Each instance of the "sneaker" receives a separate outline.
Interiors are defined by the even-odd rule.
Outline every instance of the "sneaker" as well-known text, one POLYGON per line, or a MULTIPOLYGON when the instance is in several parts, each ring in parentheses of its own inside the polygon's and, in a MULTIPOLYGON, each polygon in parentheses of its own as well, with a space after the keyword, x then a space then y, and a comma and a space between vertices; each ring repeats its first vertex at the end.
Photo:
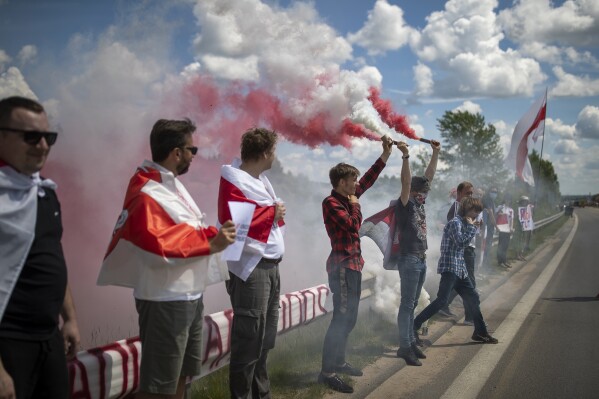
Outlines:
POLYGON ((475 341, 484 343, 485 344, 497 344, 498 340, 487 333, 486 335, 482 335, 477 333, 474 333, 471 338, 475 341))
POLYGON ((446 307, 441 309, 437 312, 441 315, 447 317, 453 317, 456 315, 452 313, 448 307, 446 307))
POLYGON ((474 324, 472 320, 464 320, 463 325, 466 326, 473 326, 474 324))
POLYGON ((409 348, 399 348, 397 352, 397 357, 404 359, 407 365, 414 366, 421 366, 422 364, 418 359, 414 353, 411 347, 407 347, 409 348))
POLYGON ((343 366, 337 366, 335 372, 340 373, 352 376, 362 376, 363 372, 359 369, 355 368, 350 364, 346 362, 343 366))
POLYGON ((412 343, 411 348, 413 352, 418 359, 426 359, 426 356, 422 351, 416 344, 417 343, 412 343))
POLYGON ((352 393, 354 392, 353 388, 342 380, 336 375, 328 377, 320 373, 318 377, 318 382, 325 385, 334 390, 343 393, 352 393))

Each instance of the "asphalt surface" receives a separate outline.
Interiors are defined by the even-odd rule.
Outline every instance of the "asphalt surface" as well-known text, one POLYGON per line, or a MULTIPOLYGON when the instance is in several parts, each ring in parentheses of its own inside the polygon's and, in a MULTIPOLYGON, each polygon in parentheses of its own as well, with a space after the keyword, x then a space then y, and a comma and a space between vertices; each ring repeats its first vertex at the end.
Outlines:
POLYGON ((421 367, 406 366, 402 360, 395 357, 395 348, 364 370, 364 376, 352 379, 355 393, 351 395, 332 393, 326 397, 337 398, 461 398, 599 398, 599 301, 596 297, 599 293, 599 209, 575 209, 576 220, 570 219, 559 232, 531 255, 526 262, 519 262, 510 270, 489 277, 481 289, 483 291, 481 309, 489 326, 489 331, 501 341, 498 345, 483 345, 471 341, 472 327, 464 326, 460 320, 438 319, 430 325, 425 358, 421 367))

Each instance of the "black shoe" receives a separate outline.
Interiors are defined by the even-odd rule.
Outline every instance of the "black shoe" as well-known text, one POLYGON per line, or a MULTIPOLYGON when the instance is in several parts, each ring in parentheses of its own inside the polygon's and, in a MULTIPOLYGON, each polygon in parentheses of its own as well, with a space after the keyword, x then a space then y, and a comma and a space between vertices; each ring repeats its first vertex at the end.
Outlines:
POLYGON ((411 348, 415 356, 419 359, 426 359, 426 356, 418 346, 414 343, 412 343, 411 348))
POLYGON ((421 340, 417 331, 418 330, 414 330, 414 334, 415 340, 416 345, 422 347, 424 346, 424 342, 421 340))
POLYGON ((471 338, 475 341, 480 342, 487 344, 497 344, 498 340, 487 333, 486 335, 482 335, 477 333, 474 333, 471 338))
POLYGON ((359 369, 355 368, 350 364, 346 362, 343 366, 337 366, 335 371, 338 373, 341 373, 352 376, 362 376, 363 372, 359 369))
POLYGON ((441 315, 445 317, 455 317, 455 314, 452 313, 448 307, 446 307, 441 309, 437 312, 441 315))
POLYGON ((409 348, 399 348, 397 352, 397 357, 403 358, 405 361, 407 365, 414 366, 421 366, 422 364, 418 359, 414 353, 411 347, 407 347, 409 348))
POLYGON ((321 372, 318 377, 318 382, 322 384, 326 385, 330 388, 336 391, 344 393, 352 393, 354 392, 353 388, 346 383, 342 380, 336 375, 330 376, 331 377, 324 376, 321 372))

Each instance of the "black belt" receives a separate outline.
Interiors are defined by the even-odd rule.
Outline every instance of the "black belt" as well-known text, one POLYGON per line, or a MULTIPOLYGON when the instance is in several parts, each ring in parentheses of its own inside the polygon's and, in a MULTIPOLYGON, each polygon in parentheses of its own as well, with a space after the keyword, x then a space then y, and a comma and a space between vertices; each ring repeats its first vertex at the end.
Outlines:
POLYGON ((266 263, 278 265, 282 260, 284 258, 271 259, 262 257, 260 261, 262 263, 266 263))

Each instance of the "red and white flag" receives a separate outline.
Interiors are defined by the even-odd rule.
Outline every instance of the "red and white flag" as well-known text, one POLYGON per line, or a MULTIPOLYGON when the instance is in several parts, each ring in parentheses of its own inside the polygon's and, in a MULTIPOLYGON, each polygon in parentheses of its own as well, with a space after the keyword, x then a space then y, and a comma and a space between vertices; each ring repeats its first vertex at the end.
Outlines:
POLYGON ((231 219, 231 215, 228 203, 232 201, 237 202, 248 202, 256 205, 241 257, 239 261, 228 261, 229 271, 245 281, 249 276, 262 257, 277 258, 284 254, 284 221, 280 220, 274 225, 276 202, 279 201, 269 180, 265 175, 261 174, 258 180, 239 168, 241 163, 239 159, 235 159, 231 165, 222 165, 221 170, 221 176, 218 200, 218 220, 220 224, 231 219), (268 243, 273 253, 266 253, 268 243))
POLYGON ((400 240, 399 232, 396 228, 396 219, 395 217, 397 201, 392 201, 389 207, 371 216, 364 221, 359 231, 360 237, 366 236, 373 240, 384 255, 383 266, 386 270, 397 270, 397 265, 392 260, 392 254, 398 253, 400 240))
POLYGON ((228 276, 226 264, 221 260, 219 255, 210 255, 209 240, 218 233, 215 227, 204 225, 204 216, 181 182, 176 179, 172 173, 152 162, 146 160, 130 180, 125 199, 123 210, 116 225, 97 281, 97 285, 115 285, 133 288, 135 297, 139 299, 162 301, 197 298, 204 290, 206 286, 226 280, 228 276))
POLYGON ((544 134, 544 130, 546 114, 546 98, 547 92, 535 101, 524 116, 518 122, 514 130, 512 137, 510 151, 505 162, 508 169, 513 170, 518 177, 529 185, 534 186, 534 180, 531 166, 528 157, 528 141, 530 137, 535 141, 544 134))

